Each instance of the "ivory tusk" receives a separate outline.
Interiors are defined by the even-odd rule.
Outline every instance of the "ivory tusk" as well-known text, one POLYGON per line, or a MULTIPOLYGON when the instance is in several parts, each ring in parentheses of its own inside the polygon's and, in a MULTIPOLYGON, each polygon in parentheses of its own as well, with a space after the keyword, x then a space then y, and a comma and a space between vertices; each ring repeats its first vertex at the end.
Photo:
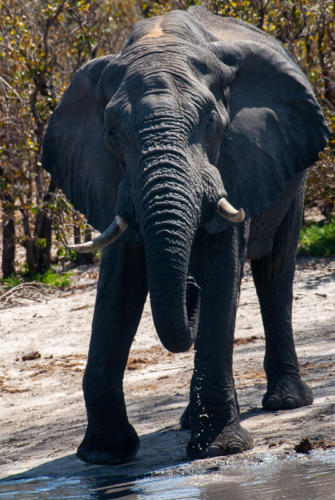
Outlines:
POLYGON ((220 215, 226 219, 230 221, 235 223, 242 222, 245 218, 245 213, 242 207, 238 210, 233 207, 226 199, 227 198, 222 198, 218 201, 217 206, 217 210, 220 215))
POLYGON ((71 250, 73 250, 79 253, 87 253, 96 251, 104 248, 109 245, 120 237, 126 230, 128 226, 127 222, 120 216, 116 215, 112 223, 103 233, 93 240, 81 244, 69 245, 66 246, 71 250))

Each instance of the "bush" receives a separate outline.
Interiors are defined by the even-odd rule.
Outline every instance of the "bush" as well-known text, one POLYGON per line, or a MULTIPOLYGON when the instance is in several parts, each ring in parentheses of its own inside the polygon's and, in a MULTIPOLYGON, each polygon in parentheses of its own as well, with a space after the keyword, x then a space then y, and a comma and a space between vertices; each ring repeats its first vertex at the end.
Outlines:
POLYGON ((20 278, 16 275, 13 274, 6 278, 0 278, 0 285, 2 285, 5 289, 13 287, 21 283, 21 282, 20 278))
POLYGON ((65 288, 70 286, 72 273, 68 272, 64 274, 61 274, 51 269, 42 274, 38 273, 32 277, 34 281, 38 281, 47 285, 59 288, 65 288))
POLYGON ((298 256, 324 256, 326 257, 335 256, 335 217, 328 223, 313 224, 303 227, 300 234, 300 243, 298 252, 298 256))
POLYGON ((43 273, 39 273, 31 274, 27 272, 24 272, 18 275, 12 275, 6 278, 0 278, 0 284, 6 289, 13 287, 22 283, 29 282, 37 282, 42 283, 48 286, 62 289, 70 286, 72 273, 68 272, 63 274, 50 269, 43 273))

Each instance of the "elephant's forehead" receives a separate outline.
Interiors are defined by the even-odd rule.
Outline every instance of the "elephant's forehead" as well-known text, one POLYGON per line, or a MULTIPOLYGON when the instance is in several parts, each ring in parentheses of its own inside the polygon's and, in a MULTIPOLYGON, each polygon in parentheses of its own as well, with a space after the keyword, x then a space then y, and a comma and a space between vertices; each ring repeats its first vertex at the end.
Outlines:
POLYGON ((173 48, 164 46, 162 47, 157 46, 153 51, 138 53, 132 53, 130 57, 124 58, 127 60, 126 69, 121 86, 125 89, 133 96, 139 93, 142 94, 148 91, 167 89, 173 92, 182 86, 188 86, 192 81, 195 86, 196 84, 194 71, 192 71, 190 60, 187 52, 179 47, 173 48))
POLYGON ((183 66, 188 62, 190 52, 196 54, 197 52, 196 48, 189 43, 175 42, 169 39, 160 38, 153 44, 151 39, 146 37, 137 43, 133 45, 126 51, 121 53, 119 57, 128 67, 128 74, 134 70, 139 70, 144 73, 158 67, 165 69, 171 68, 172 71, 175 68, 183 66))
POLYGON ((137 41, 133 43, 121 52, 118 57, 118 61, 127 69, 125 73, 126 78, 134 76, 138 79, 158 70, 182 80, 186 85, 188 81, 195 84, 194 77, 197 78, 204 72, 208 75, 213 74, 218 71, 221 62, 211 48, 207 45, 201 46, 193 43, 187 40, 173 39, 168 36, 158 36, 158 32, 161 28, 158 25, 137 41))

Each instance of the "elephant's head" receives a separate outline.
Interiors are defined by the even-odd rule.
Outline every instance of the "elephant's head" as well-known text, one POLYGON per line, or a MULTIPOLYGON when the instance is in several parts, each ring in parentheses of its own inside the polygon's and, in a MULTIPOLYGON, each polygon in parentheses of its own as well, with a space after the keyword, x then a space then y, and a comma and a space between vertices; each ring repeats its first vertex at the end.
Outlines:
POLYGON ((210 232, 222 231, 229 223, 243 220, 244 212, 231 206, 243 207, 246 216, 250 217, 267 209, 273 203, 288 179, 314 162, 325 143, 326 129, 322 115, 309 85, 298 67, 279 44, 259 31, 236 21, 217 18, 203 9, 194 8, 186 12, 173 12, 163 17, 139 22, 134 28, 119 55, 103 57, 89 62, 77 73, 53 115, 45 138, 43 164, 78 209, 85 213, 89 222, 104 233, 98 239, 78 250, 89 250, 109 244, 129 226, 140 233, 146 249, 149 288, 155 326, 164 345, 171 350, 186 350, 191 344, 193 333, 196 329, 199 294, 196 284, 187 277, 193 237, 201 224, 210 232))

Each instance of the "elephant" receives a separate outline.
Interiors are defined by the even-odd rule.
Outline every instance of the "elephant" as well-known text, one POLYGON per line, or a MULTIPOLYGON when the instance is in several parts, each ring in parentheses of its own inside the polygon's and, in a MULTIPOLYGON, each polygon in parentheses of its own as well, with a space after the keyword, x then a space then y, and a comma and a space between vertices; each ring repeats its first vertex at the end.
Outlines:
POLYGON ((255 27, 239 20, 214 15, 202 7, 194 6, 184 11, 173 11, 161 16, 141 20, 134 25, 120 53, 99 57, 88 62, 77 72, 51 117, 43 145, 42 164, 73 204, 101 234, 92 241, 71 247, 79 252, 103 249, 87 364, 82 381, 87 414, 87 429, 76 455, 88 463, 112 465, 130 461, 138 450, 139 438, 127 415, 123 389, 123 379, 129 352, 149 292, 154 327, 164 347, 174 353, 186 351, 194 344, 194 363, 189 402, 181 418, 181 427, 191 430, 186 452, 191 459, 240 453, 253 447, 252 435, 241 425, 232 367, 235 319, 244 262, 249 258, 260 305, 265 334, 264 368, 267 379, 267 388, 262 403, 265 410, 291 409, 313 403, 312 391, 300 377, 292 330, 292 286, 303 206, 306 169, 316 161, 328 138, 326 122, 309 83, 297 64, 279 41, 255 27))

